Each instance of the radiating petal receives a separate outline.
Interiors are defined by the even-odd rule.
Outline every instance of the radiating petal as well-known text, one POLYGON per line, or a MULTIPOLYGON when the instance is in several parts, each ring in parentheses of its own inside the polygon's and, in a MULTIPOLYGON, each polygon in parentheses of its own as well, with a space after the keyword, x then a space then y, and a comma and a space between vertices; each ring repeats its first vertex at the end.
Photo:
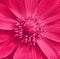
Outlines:
POLYGON ((4 3, 3 0, 0 0, 0 3, 4 3))
POLYGON ((38 48, 36 47, 38 46, 34 47, 36 46, 32 46, 28 45, 27 47, 27 45, 25 46, 18 47, 17 51, 16 51, 14 56, 13 59, 42 59, 46 56, 42 55, 42 54, 38 48))
POLYGON ((0 29, 9 30, 13 30, 14 28, 14 26, 15 24, 17 22, 9 18, 5 17, 0 17, 0 29))
POLYGON ((57 56, 58 54, 58 59, 60 59, 60 43, 54 42, 50 40, 49 41, 49 42, 52 46, 56 52, 57 56))
POLYGON ((58 17, 57 21, 53 22, 50 23, 45 26, 44 29, 44 30, 46 32, 42 33, 42 37, 43 36, 49 39, 50 40, 58 42, 60 42, 60 19, 58 17))
POLYGON ((27 17, 32 16, 33 13, 38 4, 39 4, 40 0, 25 0, 25 2, 26 14, 27 17))
POLYGON ((48 38, 48 39, 53 41, 60 42, 60 38, 57 36, 53 34, 48 32, 43 32, 45 33, 41 33, 42 36, 48 38))
POLYGON ((23 47, 18 47, 17 51, 16 51, 13 59, 31 59, 31 52, 29 55, 30 50, 29 52, 29 47, 25 48, 27 47, 23 46, 25 47, 21 46, 23 47), (28 55, 28 56, 27 57, 27 55, 28 55))
POLYGON ((4 1, 7 5, 8 7, 11 11, 12 12, 19 18, 21 18, 21 16, 24 16, 25 18, 25 9, 24 0, 4 0, 4 1))
POLYGON ((60 19, 57 20, 57 21, 50 23, 47 25, 46 25, 44 29, 46 29, 44 30, 52 33, 60 33, 60 19))
MULTIPOLYGON (((17 45, 14 41, 13 43, 13 39, 11 42, 11 40, 7 40, 7 41, 1 44, 0 47, 0 58, 2 58, 6 57, 10 54, 16 49, 17 45)), ((12 38, 11 37, 11 39, 12 39, 12 38)))
POLYGON ((0 30, 0 43, 4 42, 8 40, 10 40, 13 35, 13 32, 12 31, 0 30))
POLYGON ((41 0, 35 11, 35 15, 40 17, 43 18, 45 17, 55 9, 58 5, 60 0, 52 0, 54 1, 50 0, 41 0))
POLYGON ((49 18, 42 20, 42 18, 40 22, 41 24, 42 25, 46 25, 56 21, 59 19, 60 19, 60 15, 59 15, 55 14, 57 15, 51 16, 49 18))
POLYGON ((47 13, 47 17, 51 17, 57 15, 57 16, 60 15, 60 1, 54 10, 53 8, 53 12, 52 10, 51 13, 48 15, 47 13))
POLYGON ((38 44, 42 51, 46 56, 48 59, 58 59, 56 52, 54 50, 50 44, 44 39, 41 39, 41 38, 37 40, 37 44, 38 44))
POLYGON ((9 10, 7 6, 1 3, 0 4, 0 16, 4 16, 10 18, 16 19, 16 16, 9 10))

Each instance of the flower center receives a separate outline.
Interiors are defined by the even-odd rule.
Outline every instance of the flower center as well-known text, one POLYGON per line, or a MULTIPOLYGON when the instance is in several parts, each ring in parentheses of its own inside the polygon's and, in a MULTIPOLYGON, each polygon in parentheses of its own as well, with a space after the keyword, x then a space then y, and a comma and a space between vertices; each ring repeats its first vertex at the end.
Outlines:
POLYGON ((17 22, 15 30, 16 35, 14 36, 17 37, 19 38, 21 42, 28 43, 35 45, 36 43, 36 37, 38 37, 37 33, 41 31, 37 24, 36 25, 35 19, 32 19, 30 18, 25 21, 20 21, 20 20, 19 18, 19 22, 17 22))

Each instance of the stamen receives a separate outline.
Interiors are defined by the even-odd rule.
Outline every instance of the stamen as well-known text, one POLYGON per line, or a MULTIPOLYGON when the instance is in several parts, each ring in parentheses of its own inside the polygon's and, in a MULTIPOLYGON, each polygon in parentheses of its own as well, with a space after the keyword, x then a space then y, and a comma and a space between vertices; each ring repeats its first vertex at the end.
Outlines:
POLYGON ((19 34, 16 34, 15 37, 19 36, 19 34))
POLYGON ((15 33, 18 33, 18 30, 15 30, 15 33))
POLYGON ((31 40, 31 37, 29 37, 28 41, 30 44, 31 40))
POLYGON ((28 36, 26 34, 25 39, 25 43, 29 42, 28 41, 28 36))
POLYGON ((37 19, 28 18, 28 19, 25 23, 25 20, 23 21, 19 19, 17 19, 17 21, 15 31, 16 35, 15 33, 15 37, 18 37, 22 43, 27 43, 31 45, 36 45, 36 37, 37 37, 39 33, 43 31, 43 29, 42 27, 41 29, 39 25, 41 24, 37 23, 37 19), (34 20, 35 20, 35 21, 34 22, 34 20), (36 24, 35 25, 35 23, 36 23, 36 24))
POLYGON ((37 44, 36 43, 36 39, 37 38, 33 37, 33 45, 37 44))

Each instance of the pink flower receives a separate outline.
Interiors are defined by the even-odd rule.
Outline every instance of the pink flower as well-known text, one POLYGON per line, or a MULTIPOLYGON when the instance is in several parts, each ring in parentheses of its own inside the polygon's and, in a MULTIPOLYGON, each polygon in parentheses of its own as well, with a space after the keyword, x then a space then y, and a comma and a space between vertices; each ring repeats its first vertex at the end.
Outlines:
POLYGON ((10 57, 6 59, 60 59, 60 0, 0 0, 0 59, 7 57, 12 54, 13 54, 13 57, 12 58, 10 57))

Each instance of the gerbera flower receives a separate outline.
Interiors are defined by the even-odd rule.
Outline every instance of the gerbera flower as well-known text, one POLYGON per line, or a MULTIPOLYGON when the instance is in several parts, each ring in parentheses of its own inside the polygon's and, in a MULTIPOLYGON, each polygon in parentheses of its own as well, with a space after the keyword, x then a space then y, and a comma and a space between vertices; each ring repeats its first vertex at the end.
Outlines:
MULTIPOLYGON (((12 54, 13 54, 13 57, 9 59, 59 59, 60 59, 60 0, 0 0, 0 59, 4 58, 12 54)), ((6 58, 8 59, 10 58, 6 58)))

